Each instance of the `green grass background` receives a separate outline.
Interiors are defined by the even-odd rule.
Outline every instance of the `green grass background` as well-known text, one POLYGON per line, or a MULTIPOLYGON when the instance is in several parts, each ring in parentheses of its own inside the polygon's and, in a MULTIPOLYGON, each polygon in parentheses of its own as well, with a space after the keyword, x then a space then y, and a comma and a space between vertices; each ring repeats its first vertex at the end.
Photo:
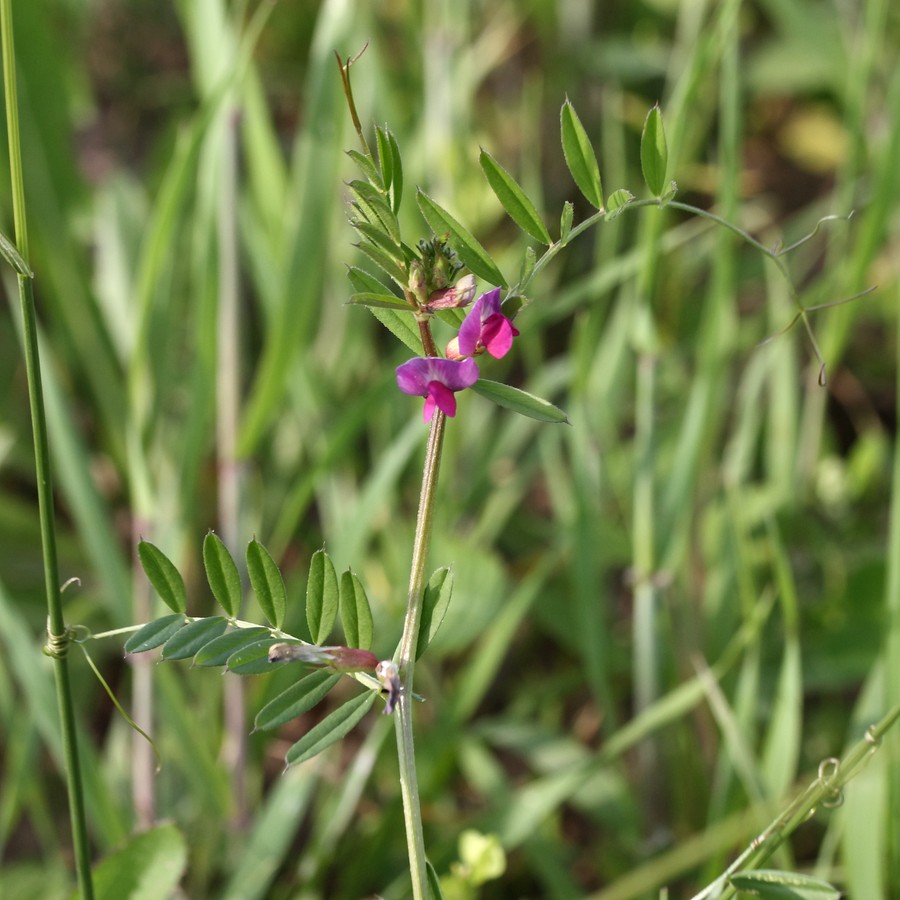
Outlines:
MULTIPOLYGON (((431 567, 453 564, 456 591, 444 628, 418 673, 417 745, 427 846, 438 872, 448 872, 464 827, 497 833, 509 855, 508 873, 483 896, 569 898, 688 897, 721 871, 829 756, 836 756, 900 697, 900 454, 896 440, 900 118, 900 13, 884 0, 649 1, 644 3, 296 0, 275 3, 33 0, 15 4, 26 184, 60 522, 61 573, 82 581, 65 592, 68 620, 98 632, 161 615, 133 558, 139 536, 159 544, 185 571, 195 616, 213 611, 200 560, 202 537, 212 527, 243 545, 255 534, 283 565, 299 634, 307 559, 323 543, 339 568, 354 567, 374 604, 377 652, 388 657, 400 632, 425 431, 417 404, 396 391, 392 369, 409 355, 364 309, 348 307, 347 264, 358 264, 342 182, 355 174, 343 151, 355 145, 333 56, 369 48, 352 71, 363 123, 388 123, 403 149, 407 195, 400 218, 408 244, 428 235, 412 200, 418 184, 474 231, 513 278, 527 245, 487 188, 476 160, 482 145, 525 185, 554 234, 564 200, 575 201, 577 222, 589 212, 567 173, 559 143, 559 108, 568 95, 594 141, 607 193, 623 186, 643 197, 637 144, 646 110, 661 102, 679 197, 722 214, 769 245, 797 241, 824 215, 843 214, 787 259, 804 305, 828 304, 877 285, 873 295, 810 315, 829 375, 824 389, 802 325, 780 334, 797 310, 774 266, 726 231, 667 210, 630 212, 574 241, 534 284, 512 355, 481 370, 566 408, 572 427, 542 425, 464 395, 447 435, 431 567)), ((234 678, 173 663, 132 668, 115 637, 87 648, 121 699, 141 711, 133 682, 154 694, 150 730, 164 760, 152 786, 154 816, 175 821, 189 845, 184 897, 404 897, 405 849, 392 729, 374 714, 322 758, 282 774, 282 753, 315 719, 251 737, 238 801, 222 701, 234 678)), ((45 616, 30 429, 16 303, 0 308, 0 874, 6 897, 66 897, 72 882, 51 668, 40 652, 45 616)), ((900 896, 900 759, 896 735, 846 789, 842 807, 817 812, 774 863, 829 878, 858 900, 900 896)), ((76 651, 71 658, 83 729, 89 824, 98 857, 119 846, 143 819, 130 783, 134 738, 76 651)), ((297 673, 244 679, 249 732, 253 714, 297 673)), ((2 182, 3 229, 10 233, 8 185, 2 182)))

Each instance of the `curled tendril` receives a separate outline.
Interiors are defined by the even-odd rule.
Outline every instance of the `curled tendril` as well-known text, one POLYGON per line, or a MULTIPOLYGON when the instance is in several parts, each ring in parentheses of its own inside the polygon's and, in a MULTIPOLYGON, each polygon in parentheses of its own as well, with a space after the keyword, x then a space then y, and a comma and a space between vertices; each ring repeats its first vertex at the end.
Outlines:
POLYGON ((68 653, 70 642, 75 636, 75 630, 68 626, 62 634, 53 634, 48 620, 47 631, 47 642, 43 648, 44 654, 55 659, 62 659, 66 657, 68 653))
POLYGON ((834 757, 830 757, 821 761, 818 768, 818 780, 825 789, 829 791, 828 795, 822 802, 823 807, 829 809, 839 807, 844 801, 841 785, 837 783, 840 771, 840 761, 834 757))

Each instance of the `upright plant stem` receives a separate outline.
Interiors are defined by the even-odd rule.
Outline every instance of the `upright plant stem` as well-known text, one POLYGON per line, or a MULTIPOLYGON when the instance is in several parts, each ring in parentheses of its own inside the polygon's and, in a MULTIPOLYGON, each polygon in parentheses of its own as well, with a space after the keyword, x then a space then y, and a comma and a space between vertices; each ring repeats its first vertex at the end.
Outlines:
POLYGON ((402 687, 396 718, 396 727, 402 799, 414 900, 425 900, 428 896, 426 861, 414 751, 412 711, 415 657, 422 612, 427 556, 430 539, 446 417, 437 409, 432 420, 426 452, 411 566, 406 616, 397 658, 402 687))
MULTIPOLYGON (((93 890, 74 708, 67 658, 68 632, 63 614, 56 544, 51 464, 43 397, 35 310, 31 278, 19 273, 18 284, 23 326, 23 341, 33 434, 48 617, 48 651, 53 659, 73 837, 73 846, 80 891, 83 900, 93 900, 93 890)), ((19 253, 27 264, 29 256, 18 116, 12 12, 10 0, 0 0, 0 23, 12 193, 16 242, 19 253)))

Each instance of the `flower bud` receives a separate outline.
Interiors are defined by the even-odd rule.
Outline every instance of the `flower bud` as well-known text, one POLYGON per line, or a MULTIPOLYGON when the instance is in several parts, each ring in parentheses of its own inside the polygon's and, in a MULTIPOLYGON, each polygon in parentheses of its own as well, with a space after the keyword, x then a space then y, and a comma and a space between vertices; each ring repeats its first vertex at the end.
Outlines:
POLYGON ((454 337, 446 346, 445 353, 447 359, 455 361, 459 361, 465 358, 459 351, 459 342, 458 337, 454 337))
POLYGON ((424 302, 428 294, 428 282, 424 268, 422 264, 419 260, 413 260, 410 265, 408 283, 408 288, 420 304, 424 302))

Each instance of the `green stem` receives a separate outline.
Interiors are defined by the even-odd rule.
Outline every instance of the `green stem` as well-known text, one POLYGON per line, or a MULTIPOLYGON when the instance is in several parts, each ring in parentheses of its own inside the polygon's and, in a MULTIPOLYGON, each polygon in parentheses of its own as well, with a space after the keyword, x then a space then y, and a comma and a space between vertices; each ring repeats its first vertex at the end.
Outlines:
POLYGON ((730 877, 740 871, 756 869, 769 859, 796 829, 813 815, 820 806, 833 807, 840 804, 844 787, 861 769, 878 749, 885 735, 900 719, 900 704, 890 710, 878 723, 869 727, 864 736, 841 760, 829 759, 820 764, 818 777, 763 831, 728 869, 725 873, 694 896, 691 900, 706 900, 713 897, 723 900, 736 896, 737 891, 729 881, 730 877))
MULTIPOLYGON (((93 889, 74 707, 67 657, 69 634, 63 614, 57 555, 51 465, 42 387, 35 308, 31 278, 18 274, 18 284, 23 326, 23 341, 35 453, 35 463, 48 614, 48 652, 53 659, 73 837, 73 846, 79 886, 83 900, 93 900, 93 889)), ((27 264, 29 258, 19 128, 11 0, 0 0, 0 26, 2 45, 3 69, 14 221, 17 249, 27 264)))
POLYGON ((404 628, 396 658, 400 674, 402 689, 396 713, 396 728, 401 788, 414 900, 427 900, 428 894, 426 862, 414 749, 412 714, 415 659, 421 618, 426 572, 426 563, 432 525, 446 417, 437 409, 432 420, 426 451, 412 559, 404 628))

